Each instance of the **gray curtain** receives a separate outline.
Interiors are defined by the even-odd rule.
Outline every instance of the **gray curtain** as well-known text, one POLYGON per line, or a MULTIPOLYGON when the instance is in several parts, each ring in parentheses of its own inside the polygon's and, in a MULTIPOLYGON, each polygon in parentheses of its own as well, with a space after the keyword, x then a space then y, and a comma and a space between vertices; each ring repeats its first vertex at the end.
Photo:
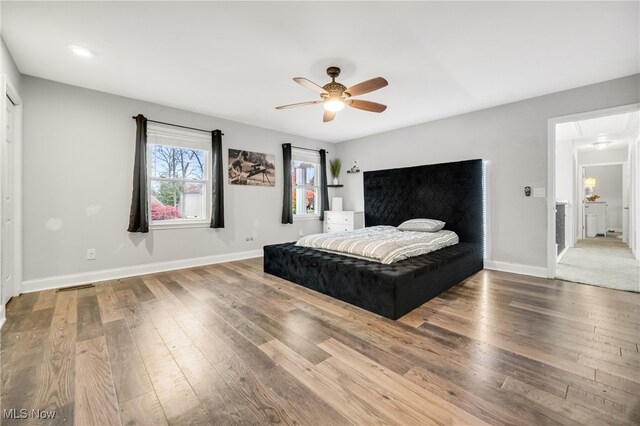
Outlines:
POLYGON ((224 196, 223 192, 224 172, 222 161, 222 133, 219 129, 212 132, 212 209, 211 228, 224 228, 224 196))
POLYGON ((327 179, 326 152, 323 148, 319 151, 320 157, 320 221, 324 221, 325 211, 329 209, 327 179))
POLYGON ((147 155, 147 120, 142 114, 136 115, 136 124, 137 128, 136 133, 133 181, 132 199, 131 203, 128 232, 135 232, 148 233, 148 207, 146 157, 147 155))
POLYGON ((283 183, 283 198, 282 221, 283 224, 293 224, 292 199, 292 179, 291 175, 292 171, 291 165, 292 157, 292 149, 291 144, 287 143, 282 145, 283 153, 283 176, 284 174, 283 183))

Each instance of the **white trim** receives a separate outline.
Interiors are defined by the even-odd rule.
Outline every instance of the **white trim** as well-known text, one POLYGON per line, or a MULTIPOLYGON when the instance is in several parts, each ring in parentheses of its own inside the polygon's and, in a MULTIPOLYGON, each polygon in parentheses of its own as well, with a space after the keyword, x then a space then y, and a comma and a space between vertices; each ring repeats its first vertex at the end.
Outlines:
POLYGON ((579 166, 583 168, 586 167, 598 166, 619 165, 623 165, 629 162, 626 160, 624 161, 609 162, 595 163, 579 163, 579 166))
POLYGON ((557 256, 557 263, 559 263, 567 252, 570 247, 571 246, 566 246, 562 252, 557 256))
POLYGON ((633 104, 579 113, 564 116, 549 118, 548 123, 547 169, 547 261, 546 276, 550 278, 555 278, 556 272, 556 254, 557 250, 555 246, 555 204, 556 200, 555 181, 555 161, 556 139, 556 125, 562 123, 571 122, 636 111, 640 110, 640 103, 633 104))
MULTIPOLYGON (((625 164, 628 164, 628 160, 623 162, 607 162, 588 164, 578 164, 579 167, 578 172, 578 178, 580 182, 580 193, 576 195, 576 202, 579 207, 579 219, 578 223, 583 225, 579 228, 580 239, 586 238, 585 209, 585 200, 584 196, 586 188, 584 184, 585 174, 585 168, 614 165, 620 165, 622 169, 622 173, 624 174, 624 168, 625 164)), ((607 226, 605 230, 605 233, 612 229, 607 226)), ((605 216, 608 217, 607 207, 605 216)), ((608 220, 605 220, 605 221, 608 226, 608 220)), ((623 212, 623 221, 624 219, 624 210, 623 212)), ((623 177, 623 183, 624 181, 624 175, 623 177)), ((619 232, 622 232, 621 228, 619 232)), ((624 186, 623 191, 624 193, 624 186)))
MULTIPOLYGON (((212 148, 210 139, 202 139, 200 134, 193 130, 184 130, 165 127, 161 127, 161 133, 154 133, 151 137, 156 139, 153 141, 148 140, 146 177, 147 175, 147 202, 149 227, 153 229, 172 229, 210 226, 212 198, 212 191, 211 187, 212 181, 211 163, 212 159, 212 148), (157 220, 152 219, 151 186, 154 181, 181 182, 190 182, 203 184, 205 193, 204 219, 174 219, 169 221, 157 220), (204 179, 200 180, 177 178, 160 178, 152 176, 153 145, 157 145, 190 149, 202 151, 205 153, 204 179), (171 140, 166 141, 164 136, 158 136, 166 133, 174 135, 171 140)), ((148 137, 150 131, 148 125, 147 130, 148 137)))
MULTIPOLYGON (((7 96, 14 105, 13 114, 15 118, 13 138, 13 147, 14 145, 13 158, 14 162, 13 167, 13 209, 14 238, 13 251, 13 293, 9 297, 14 297, 21 293, 22 289, 22 132, 23 102, 18 92, 6 74, 0 74, 0 114, 5 115, 7 96)), ((3 143, 6 136, 5 125, 4 121, 0 120, 2 124, 0 131, 0 144, 3 143)), ((4 323, 6 310, 3 304, 0 310, 0 324, 4 323)), ((0 304, 3 297, 0 290, 0 304)))
POLYGON ((3 311, 2 312, 2 317, 0 319, 0 331, 5 323, 6 319, 6 318, 4 314, 4 307, 2 307, 3 311))
POLYGON ((543 267, 529 265, 519 264, 498 261, 484 260, 484 268, 487 269, 499 271, 519 274, 545 278, 547 277, 547 268, 543 267))
POLYGON ((314 220, 319 221, 320 215, 295 215, 295 213, 293 217, 294 221, 305 221, 314 220))
POLYGON ((639 216, 638 212, 640 209, 640 185, 633 183, 638 181, 640 162, 640 134, 637 139, 629 144, 629 186, 629 215, 628 243, 637 262, 640 266, 639 245, 640 247, 640 235, 639 216))
POLYGON ((25 281, 23 283, 23 292, 26 293, 71 286, 142 275, 200 266, 227 262, 259 257, 263 255, 263 249, 246 251, 195 258, 153 263, 119 268, 107 269, 98 271, 50 277, 25 281))
POLYGON ((183 220, 169 220, 165 221, 159 220, 151 222, 149 226, 151 230, 177 229, 192 228, 208 228, 211 224, 211 220, 193 220, 185 219, 183 220))

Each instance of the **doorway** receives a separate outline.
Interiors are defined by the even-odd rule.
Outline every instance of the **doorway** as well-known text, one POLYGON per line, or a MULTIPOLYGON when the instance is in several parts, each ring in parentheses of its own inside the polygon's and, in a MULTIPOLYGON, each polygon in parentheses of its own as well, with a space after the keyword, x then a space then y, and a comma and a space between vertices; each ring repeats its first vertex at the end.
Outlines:
POLYGON ((0 258, 0 263, 2 294, 1 304, 6 304, 14 292, 14 255, 13 251, 14 237, 13 215, 14 205, 14 192, 13 177, 14 169, 13 165, 14 151, 14 133, 15 129, 14 116, 14 110, 15 106, 12 100, 7 96, 5 104, 5 124, 6 128, 5 135, 2 145, 0 155, 1 163, 0 168, 2 172, 0 192, 1 193, 0 216, 2 219, 0 258))
POLYGON ((638 148, 640 129, 640 115, 638 104, 614 109, 582 114, 550 120, 550 154, 553 171, 550 181, 550 216, 554 219, 548 229, 555 243, 549 247, 549 277, 620 290, 640 292, 640 271, 638 259, 638 243, 637 220, 633 217, 638 215, 638 148))
POLYGON ((21 147, 22 129, 22 101, 15 88, 5 75, 0 75, 0 194, 0 325, 4 320, 5 305, 11 298, 21 293, 22 270, 21 239, 21 165, 22 151, 21 147))

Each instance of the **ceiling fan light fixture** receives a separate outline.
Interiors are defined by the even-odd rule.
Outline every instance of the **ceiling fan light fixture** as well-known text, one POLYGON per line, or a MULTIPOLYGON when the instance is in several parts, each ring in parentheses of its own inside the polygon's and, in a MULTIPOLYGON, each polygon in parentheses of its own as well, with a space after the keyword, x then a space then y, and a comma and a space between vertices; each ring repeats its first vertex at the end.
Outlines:
POLYGON ((278 106, 275 108, 279 110, 322 103, 324 108, 323 122, 331 122, 335 117, 337 112, 343 110, 346 106, 365 111, 377 113, 382 113, 387 109, 386 105, 359 99, 352 99, 352 97, 369 93, 387 86, 388 82, 383 77, 377 77, 357 84, 348 88, 335 80, 340 74, 340 67, 331 66, 327 69, 327 73, 332 81, 322 86, 302 77, 298 77, 292 78, 296 83, 319 94, 321 99, 317 101, 310 101, 278 106))
POLYGON ((343 110, 345 106, 345 102, 339 99, 330 99, 326 101, 325 101, 323 105, 323 106, 326 111, 337 112, 343 110))

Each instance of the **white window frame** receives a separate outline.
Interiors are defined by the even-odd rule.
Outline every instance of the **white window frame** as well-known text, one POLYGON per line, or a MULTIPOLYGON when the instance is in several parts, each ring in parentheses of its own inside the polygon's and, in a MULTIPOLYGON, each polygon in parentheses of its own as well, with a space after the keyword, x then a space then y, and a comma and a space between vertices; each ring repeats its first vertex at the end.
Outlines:
MULTIPOLYGON (((294 212, 293 215, 294 220, 318 220, 320 216, 321 206, 321 201, 320 193, 321 189, 320 184, 320 175, 321 171, 320 166, 320 154, 309 151, 292 148, 292 162, 291 166, 293 170, 293 162, 296 161, 308 163, 316 165, 316 184, 312 186, 308 185, 294 185, 292 181, 292 204, 294 194, 297 189, 303 189, 311 187, 316 188, 316 192, 317 214, 298 214, 294 212)), ((306 200, 306 195, 302 198, 306 200)))
POLYGON ((147 195, 149 226, 153 229, 200 228, 209 227, 211 220, 212 172, 211 168, 212 150, 212 143, 210 134, 171 127, 154 123, 147 123, 147 195), (151 185, 152 181, 162 181, 183 182, 202 183, 205 187, 205 219, 152 220, 151 185), (203 180, 164 178, 157 178, 152 176, 152 145, 159 145, 200 150, 205 152, 205 167, 203 180))

